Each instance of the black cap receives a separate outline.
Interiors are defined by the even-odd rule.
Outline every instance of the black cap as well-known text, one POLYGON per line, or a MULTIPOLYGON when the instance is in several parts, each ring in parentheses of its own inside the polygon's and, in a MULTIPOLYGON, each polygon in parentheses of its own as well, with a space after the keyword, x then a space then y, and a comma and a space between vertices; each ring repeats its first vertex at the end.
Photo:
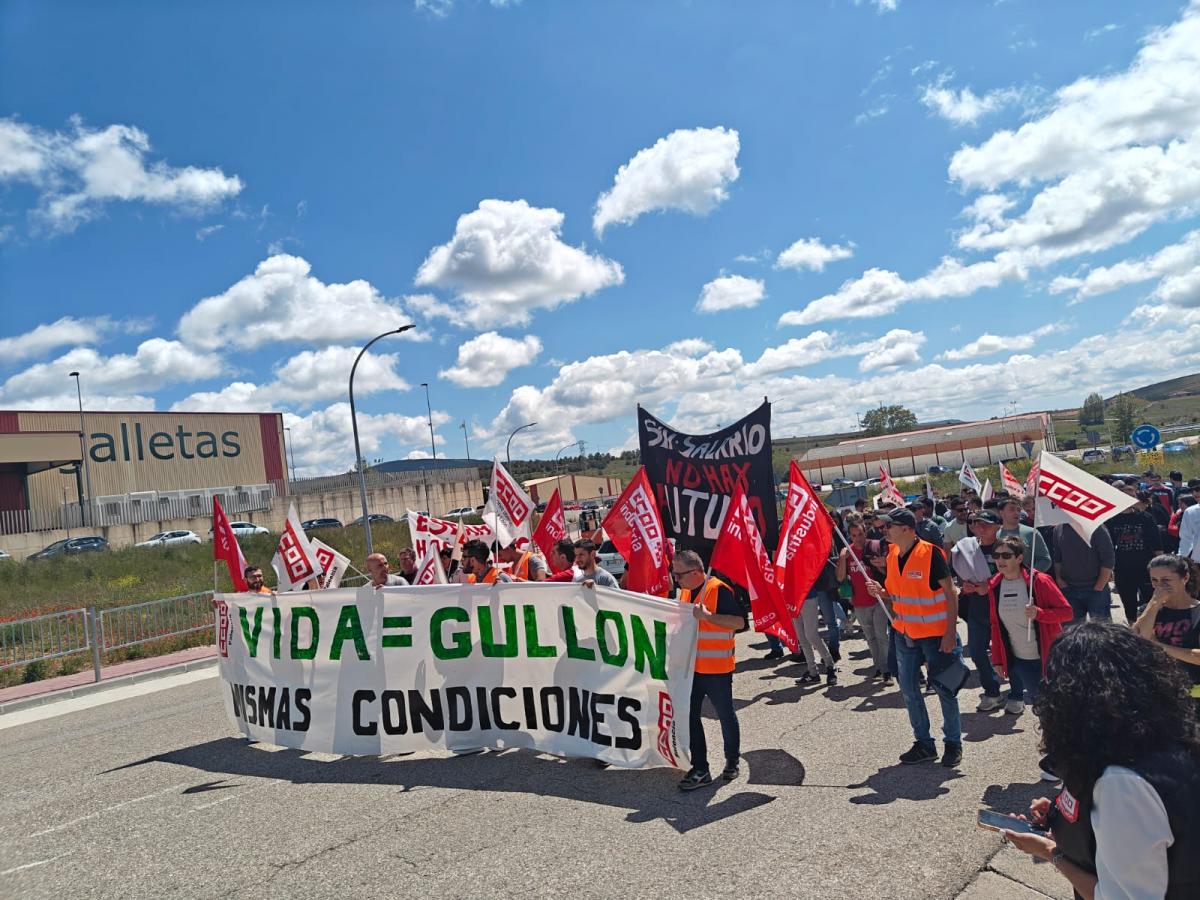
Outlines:
POLYGON ((905 508, 897 508, 885 515, 879 516, 879 521, 884 525, 892 524, 910 527, 915 529, 916 523, 915 517, 911 511, 905 508))
POLYGON ((971 518, 971 522, 982 522, 997 525, 1001 525, 1002 521, 999 515, 990 509, 986 509, 974 514, 971 518))

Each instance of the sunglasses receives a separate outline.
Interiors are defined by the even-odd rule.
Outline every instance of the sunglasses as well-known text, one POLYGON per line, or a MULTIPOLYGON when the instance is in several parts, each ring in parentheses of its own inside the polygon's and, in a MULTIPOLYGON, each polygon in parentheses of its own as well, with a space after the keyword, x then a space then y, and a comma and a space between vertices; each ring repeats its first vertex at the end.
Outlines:
POLYGON ((1016 558, 1016 554, 1009 552, 994 552, 992 555, 993 559, 1012 559, 1016 558))
POLYGON ((693 572, 697 572, 702 571, 701 569, 691 568, 691 569, 679 571, 680 570, 672 570, 671 573, 673 577, 678 578, 686 575, 693 572))

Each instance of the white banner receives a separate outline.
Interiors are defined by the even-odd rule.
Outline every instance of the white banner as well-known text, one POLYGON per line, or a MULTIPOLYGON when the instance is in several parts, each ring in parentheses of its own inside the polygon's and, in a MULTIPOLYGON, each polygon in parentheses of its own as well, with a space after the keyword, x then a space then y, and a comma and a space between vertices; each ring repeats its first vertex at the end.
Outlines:
POLYGON ((456 539, 460 539, 464 542, 474 539, 480 539, 490 543, 494 537, 492 528, 485 524, 465 524, 460 520, 454 521, 435 518, 407 509, 407 520, 414 551, 418 559, 423 559, 430 544, 437 552, 446 547, 456 548, 456 539))
POLYGON ((1137 500, 1095 477, 1043 450, 1039 457, 1035 516, 1037 525, 1069 524, 1085 541, 1089 541, 1094 530, 1107 519, 1134 505, 1137 500))
POLYGON ((358 755, 380 755, 421 750, 525 747, 564 756, 591 757, 623 767, 688 766, 688 715, 697 626, 687 605, 639 594, 570 584, 502 584, 315 591, 289 595, 226 594, 215 597, 219 611, 224 603, 230 625, 219 644, 219 673, 224 704, 231 723, 249 738, 297 749, 358 755))

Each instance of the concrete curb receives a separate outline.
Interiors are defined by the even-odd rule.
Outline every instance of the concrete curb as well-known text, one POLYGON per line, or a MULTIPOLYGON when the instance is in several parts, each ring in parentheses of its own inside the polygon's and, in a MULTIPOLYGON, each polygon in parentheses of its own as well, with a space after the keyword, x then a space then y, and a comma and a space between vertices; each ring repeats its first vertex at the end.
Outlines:
POLYGON ((0 715, 11 713, 60 701, 80 697, 115 688, 144 682, 215 666, 218 660, 215 656, 150 670, 74 687, 26 698, 0 703, 0 715))

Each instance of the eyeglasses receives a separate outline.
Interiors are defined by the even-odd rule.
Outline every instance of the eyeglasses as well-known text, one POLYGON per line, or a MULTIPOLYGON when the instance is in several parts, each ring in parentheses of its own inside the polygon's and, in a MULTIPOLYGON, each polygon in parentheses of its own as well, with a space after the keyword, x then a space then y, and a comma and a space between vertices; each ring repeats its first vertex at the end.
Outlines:
POLYGON ((681 571, 672 569, 671 573, 673 577, 678 578, 686 575, 693 572, 703 571, 700 569, 692 568, 690 569, 681 571))
POLYGON ((995 559, 1012 559, 1016 558, 1016 554, 1009 552, 993 552, 992 556, 994 560, 995 559))

